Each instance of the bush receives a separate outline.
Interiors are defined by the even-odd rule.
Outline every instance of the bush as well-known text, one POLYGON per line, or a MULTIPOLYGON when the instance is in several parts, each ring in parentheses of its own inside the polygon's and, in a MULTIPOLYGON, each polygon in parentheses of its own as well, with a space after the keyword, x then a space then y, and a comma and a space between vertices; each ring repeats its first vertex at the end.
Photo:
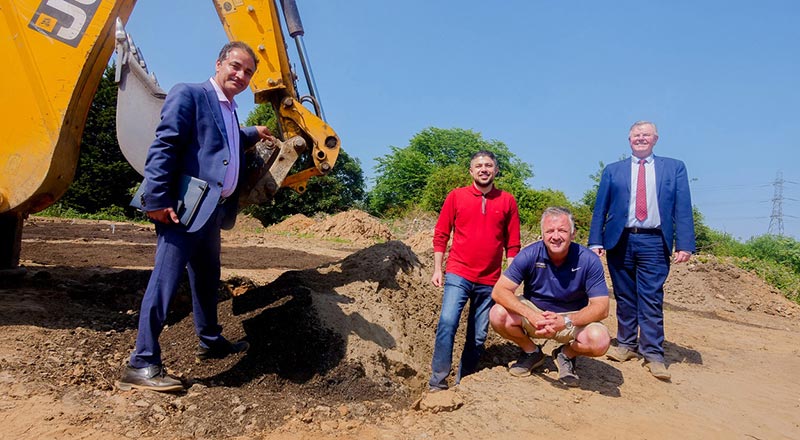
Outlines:
POLYGON ((772 235, 763 235, 758 237, 752 238, 745 243, 744 255, 749 257, 764 260, 772 261, 785 266, 795 273, 800 275, 800 243, 793 239, 788 237, 772 235))

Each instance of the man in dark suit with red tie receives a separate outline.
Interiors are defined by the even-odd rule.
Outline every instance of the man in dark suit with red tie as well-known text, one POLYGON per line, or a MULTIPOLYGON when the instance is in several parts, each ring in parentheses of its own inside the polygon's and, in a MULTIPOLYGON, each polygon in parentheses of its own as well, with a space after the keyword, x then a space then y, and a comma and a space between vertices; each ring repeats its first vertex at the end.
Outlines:
POLYGON ((667 370, 664 358, 663 287, 669 272, 670 259, 676 263, 687 262, 695 250, 695 240, 691 199, 686 168, 682 160, 653 156, 653 149, 658 140, 657 128, 652 122, 640 121, 633 124, 629 133, 629 141, 632 152, 631 158, 610 164, 603 171, 594 208, 588 243, 595 253, 606 256, 617 304, 616 309, 618 323, 617 346, 610 348, 607 355, 610 359, 622 362, 642 356, 652 375, 661 380, 669 380, 672 376, 667 370))

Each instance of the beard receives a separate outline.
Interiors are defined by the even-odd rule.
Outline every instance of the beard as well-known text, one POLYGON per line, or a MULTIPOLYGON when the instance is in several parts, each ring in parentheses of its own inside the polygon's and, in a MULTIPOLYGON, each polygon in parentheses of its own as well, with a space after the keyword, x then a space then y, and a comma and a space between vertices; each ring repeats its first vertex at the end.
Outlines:
POLYGON ((476 187, 484 189, 488 188, 492 188, 494 180, 494 176, 490 176, 487 181, 484 182, 478 178, 473 178, 473 181, 476 187))

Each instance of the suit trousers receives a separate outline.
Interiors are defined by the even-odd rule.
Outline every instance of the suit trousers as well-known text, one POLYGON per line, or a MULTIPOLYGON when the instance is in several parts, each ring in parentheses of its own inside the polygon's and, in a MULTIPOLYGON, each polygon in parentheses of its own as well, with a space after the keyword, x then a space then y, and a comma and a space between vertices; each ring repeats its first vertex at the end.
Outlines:
POLYGON ((618 323, 617 341, 619 346, 639 352, 649 362, 664 362, 663 287, 669 273, 670 257, 664 242, 663 236, 659 234, 632 234, 624 232, 618 244, 607 252, 608 269, 612 280, 614 294, 616 301, 616 312, 618 323))
POLYGON ((141 304, 138 332, 135 349, 130 358, 130 365, 135 368, 142 368, 152 365, 162 365, 161 348, 158 340, 168 313, 168 308, 177 290, 185 269, 187 269, 192 295, 192 302, 195 330, 202 346, 209 348, 224 342, 217 317, 218 292, 220 280, 220 255, 221 247, 220 228, 223 216, 221 204, 204 225, 198 231, 190 233, 181 225, 156 224, 157 244, 154 267, 141 304))

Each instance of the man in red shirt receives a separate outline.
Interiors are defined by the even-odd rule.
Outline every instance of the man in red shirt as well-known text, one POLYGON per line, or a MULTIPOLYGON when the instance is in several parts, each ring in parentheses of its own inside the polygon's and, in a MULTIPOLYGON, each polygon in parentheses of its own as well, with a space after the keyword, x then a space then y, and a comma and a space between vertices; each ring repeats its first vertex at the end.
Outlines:
POLYGON ((440 318, 437 326, 429 390, 436 391, 448 388, 447 381, 452 364, 454 340, 462 311, 466 303, 470 301, 466 339, 456 380, 456 385, 463 376, 473 373, 483 351, 488 332, 489 312, 493 304, 491 297, 492 290, 500 275, 504 249, 509 265, 520 249, 520 224, 516 201, 512 195, 494 187, 494 179, 498 171, 496 156, 488 151, 479 151, 472 156, 469 171, 474 181, 471 185, 455 189, 449 193, 445 201, 435 228, 433 241, 434 255, 434 267, 431 283, 438 288, 443 285, 442 270, 444 255, 452 231, 453 237, 444 278, 444 291, 440 318))

